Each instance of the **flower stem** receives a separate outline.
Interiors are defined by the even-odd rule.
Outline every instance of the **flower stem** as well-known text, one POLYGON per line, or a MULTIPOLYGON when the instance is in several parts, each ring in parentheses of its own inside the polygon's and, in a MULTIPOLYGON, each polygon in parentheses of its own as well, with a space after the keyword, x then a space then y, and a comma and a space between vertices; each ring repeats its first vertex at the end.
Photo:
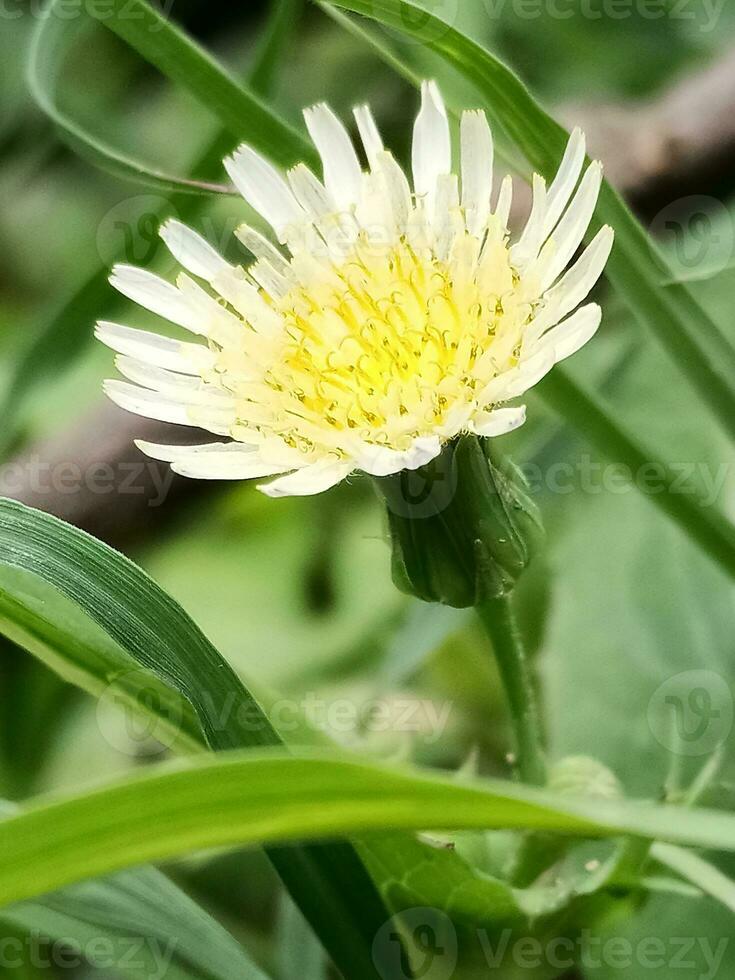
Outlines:
POLYGON ((479 616, 491 641, 508 702, 515 736, 518 773, 523 781, 530 784, 543 785, 546 779, 546 767, 542 745, 541 730, 535 692, 524 648, 516 623, 509 596, 486 599, 476 607, 479 616))

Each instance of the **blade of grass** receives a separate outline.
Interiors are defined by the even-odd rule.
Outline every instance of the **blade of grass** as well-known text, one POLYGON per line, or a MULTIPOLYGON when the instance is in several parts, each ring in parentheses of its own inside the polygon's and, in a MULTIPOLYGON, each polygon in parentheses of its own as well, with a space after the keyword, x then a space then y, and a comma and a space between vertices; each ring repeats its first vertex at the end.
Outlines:
POLYGON ((124 40, 146 60, 172 81, 184 87, 217 116, 233 136, 247 139, 251 146, 280 165, 289 166, 302 160, 315 165, 317 161, 314 147, 299 131, 273 113, 256 94, 240 84, 202 48, 145 0, 88 0, 86 7, 89 13, 124 40))
POLYGON ((508 828, 548 831, 586 838, 629 836, 735 851, 735 816, 724 812, 675 808, 635 801, 572 798, 501 780, 460 781, 421 770, 372 764, 345 756, 315 752, 296 757, 274 750, 200 757, 183 764, 164 764, 137 775, 71 796, 41 799, 0 823, 0 893, 3 903, 26 899, 74 882, 144 862, 164 860, 204 848, 322 838, 399 829, 440 828, 444 830, 508 828), (202 800, 206 800, 206 819, 202 820, 202 800))
POLYGON ((246 980, 267 980, 266 976, 253 962, 230 934, 162 873, 151 867, 121 873, 109 879, 77 885, 37 900, 14 905, 0 912, 0 922, 12 924, 30 935, 41 935, 77 949, 106 975, 122 976, 145 980, 160 975, 161 965, 166 963, 166 980, 230 980, 234 976, 246 980))
POLYGON ((660 481, 656 493, 647 494, 647 498, 672 520, 689 538, 731 575, 735 578, 735 526, 711 502, 705 501, 704 494, 692 484, 682 484, 681 474, 652 454, 650 450, 630 433, 613 423, 611 414, 602 401, 572 379, 568 373, 558 370, 558 366, 539 386, 538 393, 543 400, 576 428, 612 462, 627 467, 628 473, 621 471, 623 477, 632 479, 632 486, 639 486, 636 476, 653 470, 660 481))
POLYGON ((657 843, 651 847, 651 857, 671 870, 702 891, 718 901, 735 914, 735 883, 710 863, 692 852, 671 844, 657 843))
POLYGON ((27 67, 27 80, 31 94, 38 105, 54 123, 66 141, 83 156, 121 178, 135 181, 166 193, 175 192, 199 195, 232 193, 233 189, 226 185, 170 175, 111 146, 58 107, 56 96, 61 72, 73 48, 82 43, 95 25, 89 18, 64 16, 65 0, 53 0, 40 13, 30 46, 27 67))
MULTIPOLYGON (((128 559, 87 535, 55 519, 12 501, 0 501, 0 563, 34 574, 73 601, 121 647, 129 657, 190 703, 209 747, 217 751, 235 747, 281 745, 281 740, 261 707, 197 627, 177 604, 128 559)), ((386 909, 353 846, 346 842, 269 850, 270 858, 290 892, 339 968, 353 976, 376 979, 371 947, 376 932, 387 917, 386 909)))

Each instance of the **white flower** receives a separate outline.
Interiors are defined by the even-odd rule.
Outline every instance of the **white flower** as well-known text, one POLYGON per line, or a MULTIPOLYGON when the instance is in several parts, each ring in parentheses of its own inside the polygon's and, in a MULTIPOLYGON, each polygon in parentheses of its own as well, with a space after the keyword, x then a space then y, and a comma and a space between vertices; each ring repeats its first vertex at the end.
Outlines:
POLYGON ((128 381, 107 381, 106 392, 121 407, 156 420, 195 425, 230 440, 187 448, 139 443, 140 449, 190 477, 221 479, 278 478, 259 488, 271 496, 318 493, 358 470, 378 477, 424 465, 460 432, 496 437, 523 424, 525 407, 506 405, 539 381, 556 362, 575 352, 596 332, 602 313, 596 304, 579 305, 599 278, 612 246, 613 231, 605 226, 566 273, 590 223, 601 183, 601 164, 593 162, 584 173, 585 145, 581 131, 573 132, 556 178, 548 189, 540 176, 534 176, 532 210, 523 234, 511 244, 507 229, 513 182, 506 176, 492 204, 493 142, 484 112, 468 111, 461 116, 461 176, 452 173, 450 133, 444 105, 434 82, 422 86, 422 104, 413 132, 412 184, 383 143, 368 107, 354 110, 367 164, 364 168, 345 128, 325 104, 305 111, 306 125, 323 162, 323 181, 301 163, 284 177, 245 144, 224 165, 244 198, 270 224, 283 250, 246 225, 236 234, 257 259, 248 269, 229 264, 195 232, 172 219, 161 228, 162 238, 184 269, 174 285, 142 269, 118 265, 110 281, 127 297, 202 339, 187 343, 108 322, 98 324, 97 336, 118 353, 117 366, 128 381))

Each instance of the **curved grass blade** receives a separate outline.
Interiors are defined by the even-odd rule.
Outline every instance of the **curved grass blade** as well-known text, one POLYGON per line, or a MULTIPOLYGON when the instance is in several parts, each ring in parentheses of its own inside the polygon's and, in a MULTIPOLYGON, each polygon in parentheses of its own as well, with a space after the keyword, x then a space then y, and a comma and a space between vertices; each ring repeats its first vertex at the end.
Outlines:
MULTIPOLYGON (((57 308, 52 311, 21 357, 0 403, 0 416, 4 421, 0 442, 0 457, 14 441, 19 410, 32 391, 52 373, 57 374, 64 365, 71 363, 81 350, 92 342, 91 324, 120 300, 108 284, 109 268, 103 265, 95 271, 57 308)), ((284 54, 288 37, 293 28, 300 0, 281 0, 273 8, 248 76, 250 88, 260 95, 266 95, 272 82, 274 69, 284 54)), ((190 168, 194 173, 213 174, 221 170, 223 159, 232 148, 236 139, 223 128, 211 138, 196 156, 190 168)), ((176 185, 173 193, 157 215, 162 220, 169 213, 174 213, 183 222, 193 222, 208 203, 208 198, 192 194, 176 185)), ((137 227, 131 226, 129 230, 133 237, 131 250, 134 255, 140 238, 137 227)), ((130 261, 130 255, 121 252, 118 261, 130 261)))
MULTIPOLYGON (((13 501, 0 500, 0 564, 32 573, 76 603, 126 654, 191 704, 208 746, 216 751, 240 747, 281 745, 281 740, 264 711, 229 666, 185 612, 139 568, 127 558, 88 535, 56 519, 13 501)), ((376 978, 370 947, 375 933, 387 917, 386 909, 354 848, 346 842, 271 850, 269 856, 291 894, 340 969, 348 970, 350 976, 376 978)))
POLYGON ((264 35, 258 47, 248 79, 251 91, 262 97, 266 96, 274 89, 279 68, 289 44, 296 31, 303 8, 303 0, 274 0, 264 35))
POLYGON ((677 874, 694 886, 719 902, 735 914, 735 883, 710 863, 693 852, 671 844, 657 843, 651 847, 651 857, 677 874))
POLYGON ((247 980, 266 980, 266 976, 253 962, 230 934, 162 873, 151 867, 118 874, 108 879, 76 885, 36 900, 14 905, 0 912, 0 922, 9 923, 30 935, 40 935, 74 948, 107 976, 112 975, 142 980, 164 976, 169 980, 230 980, 234 976, 247 980))
POLYGON ((39 17, 30 47, 27 68, 27 78, 31 93, 38 105, 57 126, 66 141, 83 156, 117 176, 134 181, 167 193, 175 192, 202 195, 234 193, 232 188, 222 184, 173 176, 132 157, 111 146, 59 108, 56 99, 56 91, 63 66, 73 47, 81 42, 95 24, 80 11, 76 17, 64 16, 65 0, 52 0, 39 17))
MULTIPOLYGON (((664 260, 615 190, 605 182, 596 212, 599 220, 614 227, 617 239, 605 273, 679 366, 726 431, 735 436, 735 350, 683 284, 663 288, 662 281, 671 275, 664 260)), ((482 97, 484 109, 547 180, 554 175, 568 138, 565 130, 538 105, 521 81, 502 63, 482 47, 431 12, 409 0, 327 0, 335 6, 358 13, 404 33, 418 37, 472 83, 482 97)))
POLYGON ((246 139, 252 147, 282 166, 289 166, 302 160, 316 165, 316 151, 301 133, 279 117, 263 103, 258 96, 241 85, 214 59, 181 30, 144 0, 88 0, 86 7, 90 14, 128 43, 146 60, 172 81, 185 88, 218 117, 233 136, 246 139))
POLYGON ((444 830, 508 828, 548 831, 591 839, 629 836, 735 851, 735 816, 726 812, 695 810, 637 802, 574 798, 500 780, 463 782, 417 769, 395 768, 331 754, 311 753, 296 757, 276 750, 203 756, 183 764, 163 764, 138 775, 73 796, 36 800, 32 806, 0 823, 0 895, 5 903, 22 900, 78 881, 144 862, 164 860, 204 848, 332 837, 400 829, 417 830, 435 827, 444 830), (202 820, 202 800, 206 800, 206 820, 202 820))

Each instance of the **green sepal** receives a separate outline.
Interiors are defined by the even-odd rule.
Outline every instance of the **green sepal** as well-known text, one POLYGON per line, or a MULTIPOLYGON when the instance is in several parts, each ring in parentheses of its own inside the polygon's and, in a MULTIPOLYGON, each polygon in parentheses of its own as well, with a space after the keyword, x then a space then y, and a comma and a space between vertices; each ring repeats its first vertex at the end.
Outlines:
POLYGON ((474 606, 488 598, 497 598, 510 592, 544 537, 539 512, 529 495, 527 483, 519 469, 495 448, 494 441, 466 435, 448 444, 438 457, 419 469, 377 479, 376 484, 385 501, 392 548, 392 575, 398 589, 428 602, 439 602, 459 608, 474 606))

